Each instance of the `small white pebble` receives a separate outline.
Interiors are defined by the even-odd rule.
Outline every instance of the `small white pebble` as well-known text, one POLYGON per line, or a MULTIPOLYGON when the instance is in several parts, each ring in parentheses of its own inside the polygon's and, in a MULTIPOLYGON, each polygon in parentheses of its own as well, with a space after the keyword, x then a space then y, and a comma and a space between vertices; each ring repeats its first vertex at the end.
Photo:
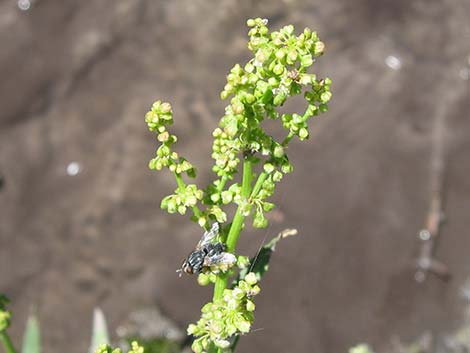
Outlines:
POLYGON ((81 169, 81 167, 79 163, 77 162, 70 162, 67 166, 66 171, 67 175, 71 176, 75 176, 79 174, 81 169))
POLYGON ((464 299, 469 302, 470 302, 470 279, 467 279, 462 286, 461 290, 461 294, 463 298, 464 299))
POLYGON ((431 266, 431 260, 428 258, 422 258, 418 260, 418 265, 421 269, 426 270, 428 270, 431 266))
POLYGON ((414 277, 416 282, 420 283, 424 282, 424 281, 426 278, 426 274, 422 271, 418 271, 416 272, 414 277))
POLYGON ((401 60, 397 57, 393 55, 390 55, 385 58, 385 64, 390 68, 394 70, 400 70, 402 66, 401 60))
POLYGON ((23 11, 26 11, 30 9, 31 5, 31 4, 30 0, 18 0, 18 2, 17 4, 19 9, 23 11))
POLYGON ((431 237, 431 235, 429 231, 425 229, 419 232, 419 238, 424 241, 426 241, 430 239, 431 237))
POLYGON ((468 67, 463 67, 459 72, 459 77, 463 80, 470 80, 470 68, 468 67))

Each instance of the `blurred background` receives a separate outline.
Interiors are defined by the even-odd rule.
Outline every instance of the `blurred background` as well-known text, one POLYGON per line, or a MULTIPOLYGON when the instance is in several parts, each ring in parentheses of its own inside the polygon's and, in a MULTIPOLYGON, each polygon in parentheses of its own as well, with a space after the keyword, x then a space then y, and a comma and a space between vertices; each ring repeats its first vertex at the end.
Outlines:
POLYGON ((174 180, 167 172, 153 173, 146 167, 158 144, 147 130, 143 116, 156 98, 172 102, 176 123, 172 131, 180 137, 176 149, 198 167, 201 186, 211 181, 210 135, 227 104, 218 98, 228 71, 235 63, 248 61, 246 18, 267 17, 273 30, 292 22, 299 33, 306 26, 316 30, 326 45, 325 55, 313 66, 317 76, 333 78, 331 110, 310 123, 312 134, 308 143, 295 142, 289 152, 296 170, 282 181, 274 199, 280 207, 271 214, 271 226, 266 230, 249 230, 241 239, 240 250, 247 255, 255 254, 263 238, 290 226, 299 229, 299 236, 282 242, 277 249, 257 300, 255 331, 240 341, 240 352, 343 352, 359 342, 369 342, 378 352, 396 349, 398 342, 412 342, 426 332, 437 338, 456 333, 468 320, 465 313, 470 301, 470 80, 470 3, 466 0, 328 0, 236 0, 101 0, 79 1, 37 0, 1 0, 0 7, 0 290, 12 299, 13 339, 20 339, 30 307, 35 305, 43 329, 44 352, 84 352, 88 349, 93 308, 100 305, 106 315, 113 337, 134 311, 157 308, 181 328, 198 319, 200 308, 210 295, 210 290, 196 285, 195 278, 177 276, 175 271, 200 237, 200 228, 179 216, 169 216, 158 208, 161 198, 175 190, 174 180), (443 163, 444 184, 440 192, 446 217, 432 256, 447 266, 450 280, 429 272, 425 278, 416 275, 415 265, 424 243, 417 234, 426 224, 436 157, 443 163))

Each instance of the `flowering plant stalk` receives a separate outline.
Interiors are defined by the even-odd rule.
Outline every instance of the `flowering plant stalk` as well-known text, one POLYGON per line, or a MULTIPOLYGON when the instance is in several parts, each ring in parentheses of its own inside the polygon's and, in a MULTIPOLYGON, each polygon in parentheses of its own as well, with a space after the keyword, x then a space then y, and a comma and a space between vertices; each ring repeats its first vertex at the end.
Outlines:
POLYGON ((0 293, 0 341, 4 348, 6 353, 16 353, 15 348, 7 332, 8 327, 9 329, 11 318, 11 313, 6 310, 6 306, 9 302, 7 297, 0 293))
MULTIPOLYGON (((331 97, 329 78, 318 79, 315 74, 307 72, 317 58, 323 54, 324 48, 316 33, 307 28, 297 37, 291 24, 277 31, 270 32, 265 19, 257 18, 246 21, 250 28, 248 48, 254 55, 245 65, 236 64, 227 76, 227 83, 221 93, 221 99, 231 99, 218 126, 213 132, 212 156, 214 163, 212 170, 216 175, 215 180, 203 189, 186 180, 196 177, 196 167, 172 149, 178 138, 167 130, 173 122, 173 112, 170 103, 156 101, 145 117, 149 130, 156 133, 157 140, 161 143, 149 165, 150 169, 159 170, 167 168, 174 174, 177 187, 174 193, 162 199, 161 207, 170 213, 191 214, 191 219, 207 231, 213 221, 220 223, 220 233, 217 240, 227 252, 236 255, 236 245, 245 223, 250 219, 254 228, 264 228, 268 226, 266 214, 276 206, 268 200, 285 174, 292 172, 293 168, 287 154, 287 147, 295 136, 302 141, 309 138, 308 119, 328 110, 327 104, 331 97), (288 98, 303 93, 307 105, 303 113, 281 113, 280 109, 288 98), (262 123, 266 119, 279 120, 286 131, 285 137, 279 142, 263 128, 262 123), (226 213, 228 204, 235 204, 237 208, 230 222, 226 213), (241 173, 241 181, 237 181, 236 175, 241 173)), ((232 287, 228 288, 229 280, 235 273, 235 268, 211 266, 200 271, 198 281, 200 285, 214 284, 213 300, 203 307, 201 319, 188 327, 188 334, 194 335, 193 350, 197 353, 233 350, 240 335, 248 333, 254 318, 253 313, 255 306, 252 298, 261 291, 257 284, 263 272, 252 271, 254 263, 244 256, 238 256, 237 266, 242 269, 232 287)))

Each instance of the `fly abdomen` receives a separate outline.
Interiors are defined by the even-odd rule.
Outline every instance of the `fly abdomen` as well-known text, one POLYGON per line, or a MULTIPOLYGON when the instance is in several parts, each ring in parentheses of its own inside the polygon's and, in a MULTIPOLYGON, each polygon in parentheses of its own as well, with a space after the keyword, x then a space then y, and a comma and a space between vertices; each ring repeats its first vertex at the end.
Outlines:
POLYGON ((205 256, 206 256, 204 251, 200 250, 194 250, 188 257, 186 261, 191 268, 193 273, 200 273, 202 269, 204 261, 205 256))

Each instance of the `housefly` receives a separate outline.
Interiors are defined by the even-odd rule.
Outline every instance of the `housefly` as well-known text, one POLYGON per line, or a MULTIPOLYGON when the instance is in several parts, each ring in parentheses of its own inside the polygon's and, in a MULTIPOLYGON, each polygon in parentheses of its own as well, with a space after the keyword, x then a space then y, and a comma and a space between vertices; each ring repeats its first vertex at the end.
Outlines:
POLYGON ((233 254, 226 252, 226 245, 220 242, 217 242, 217 238, 219 234, 219 225, 216 221, 212 226, 210 230, 205 232, 195 248, 187 257, 183 262, 181 268, 177 272, 181 275, 182 271, 188 274, 198 274, 209 269, 216 272, 221 271, 226 271, 236 263, 236 258, 233 254))

